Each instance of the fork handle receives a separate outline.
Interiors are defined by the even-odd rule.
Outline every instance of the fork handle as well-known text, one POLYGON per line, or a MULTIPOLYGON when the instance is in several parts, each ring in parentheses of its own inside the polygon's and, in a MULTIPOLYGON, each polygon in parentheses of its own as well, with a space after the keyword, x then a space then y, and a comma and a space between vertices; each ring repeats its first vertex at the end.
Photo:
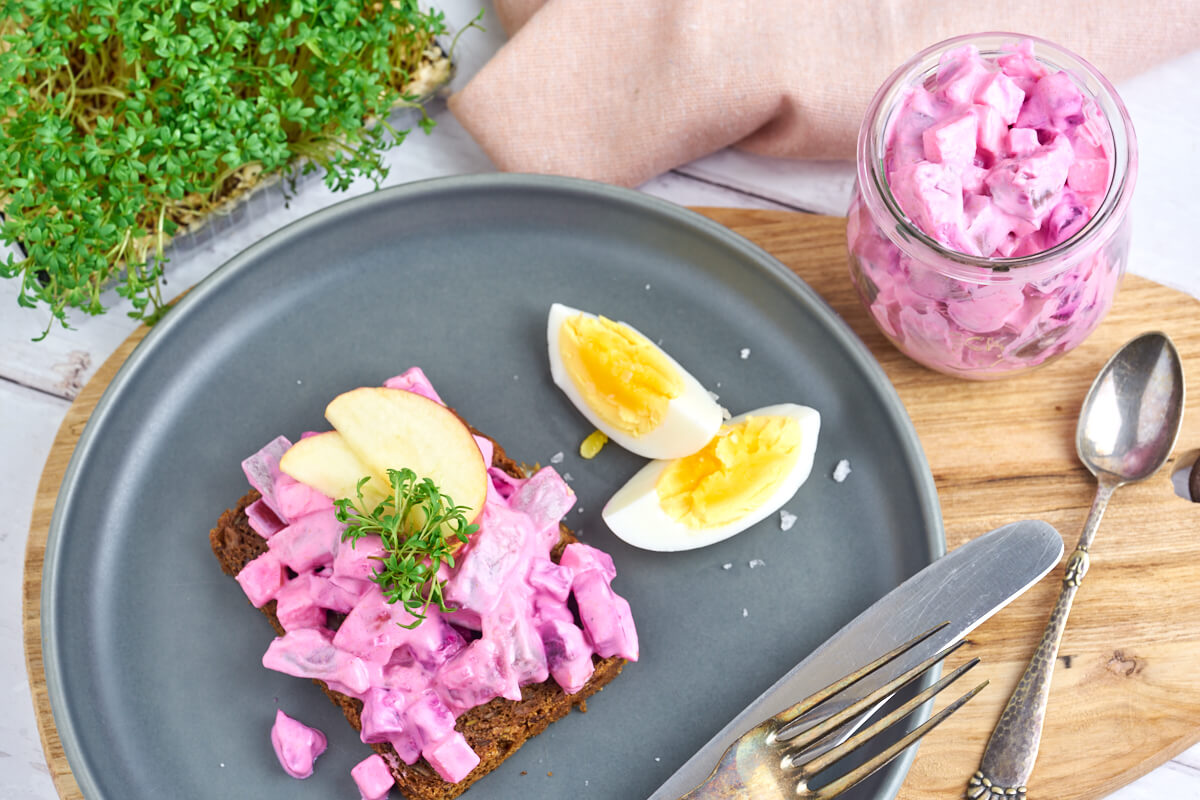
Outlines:
POLYGON ((1089 550, 1109 499, 1119 484, 1101 477, 1093 504, 1076 548, 1067 561, 1061 590, 1039 644, 1000 718, 987 745, 979 769, 968 782, 967 797, 973 800, 1025 800, 1028 779, 1033 770, 1039 747, 1053 672, 1059 647, 1075 595, 1089 565, 1089 550))

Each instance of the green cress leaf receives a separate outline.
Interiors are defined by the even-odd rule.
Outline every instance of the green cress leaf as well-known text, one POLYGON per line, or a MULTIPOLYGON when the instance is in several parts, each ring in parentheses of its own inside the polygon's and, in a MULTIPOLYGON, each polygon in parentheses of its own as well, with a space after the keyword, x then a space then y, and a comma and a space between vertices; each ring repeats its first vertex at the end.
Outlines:
POLYGON ((391 493, 373 509, 367 510, 362 489, 371 478, 365 476, 356 484, 357 502, 345 497, 335 501, 336 519, 347 525, 341 540, 354 543, 367 534, 380 536, 385 552, 372 579, 380 587, 388 603, 400 602, 415 619, 407 628, 414 628, 426 618, 429 606, 435 603, 442 612, 452 610, 445 605, 443 595, 444 581, 436 580, 441 563, 454 567, 454 550, 478 530, 478 525, 468 524, 464 507, 455 505, 450 497, 441 493, 430 478, 420 479, 411 469, 387 470, 391 493))

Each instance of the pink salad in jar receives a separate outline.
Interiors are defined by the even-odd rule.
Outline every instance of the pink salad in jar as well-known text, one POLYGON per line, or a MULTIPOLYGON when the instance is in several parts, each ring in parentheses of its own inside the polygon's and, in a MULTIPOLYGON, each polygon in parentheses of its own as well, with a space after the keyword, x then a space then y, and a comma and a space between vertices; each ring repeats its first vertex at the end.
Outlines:
POLYGON ((1129 243, 1128 207, 1137 169, 1133 127, 1112 86, 1083 60, 1047 42, 1009 33, 956 38, 924 51, 894 73, 874 98, 860 133, 858 179, 847 222, 852 277, 861 298, 880 329, 904 354, 934 369, 968 378, 997 378, 1041 364, 1077 346, 1095 328, 1110 307, 1125 266, 1129 243))

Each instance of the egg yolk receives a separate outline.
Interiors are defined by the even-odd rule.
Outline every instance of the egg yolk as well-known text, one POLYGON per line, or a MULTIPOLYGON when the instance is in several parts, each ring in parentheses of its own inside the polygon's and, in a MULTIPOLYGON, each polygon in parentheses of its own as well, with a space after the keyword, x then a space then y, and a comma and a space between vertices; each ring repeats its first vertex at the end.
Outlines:
POLYGON ((749 417, 734 425, 724 426, 700 452, 671 462, 656 481, 656 488, 661 509, 673 519, 691 529, 709 529, 735 522, 761 507, 785 481, 800 456, 801 424, 793 418, 781 416, 749 417))
POLYGON ((605 318, 579 314, 570 318, 561 325, 558 340, 560 354, 567 373, 589 407, 607 424, 634 437, 643 435, 659 426, 666 416, 670 400, 683 393, 684 383, 681 374, 650 341, 629 327, 605 318))

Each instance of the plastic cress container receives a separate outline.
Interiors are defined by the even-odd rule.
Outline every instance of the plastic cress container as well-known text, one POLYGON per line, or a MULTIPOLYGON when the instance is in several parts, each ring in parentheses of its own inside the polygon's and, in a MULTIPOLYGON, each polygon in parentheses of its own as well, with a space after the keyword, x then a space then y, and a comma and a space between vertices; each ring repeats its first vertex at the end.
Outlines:
POLYGON ((877 92, 866 113, 857 143, 857 178, 848 217, 848 240, 851 277, 862 301, 881 331, 906 355, 932 369, 971 379, 996 379, 1043 364, 1079 345, 1098 324, 1110 307, 1126 265, 1130 238, 1129 208, 1137 171, 1136 140, 1130 117, 1112 85, 1083 59, 1046 41, 1018 34, 990 33, 956 37, 923 50, 894 72, 877 92), (1064 71, 1082 94, 1084 107, 1091 101, 1108 127, 1109 176, 1106 192, 1089 220, 1072 235, 1048 249, 1018 257, 999 258, 969 255, 941 244, 906 216, 888 184, 886 163, 889 125, 910 87, 922 86, 933 91, 942 54, 972 44, 984 60, 992 62, 1025 40, 1031 43, 1034 58, 1053 72, 1064 71))

